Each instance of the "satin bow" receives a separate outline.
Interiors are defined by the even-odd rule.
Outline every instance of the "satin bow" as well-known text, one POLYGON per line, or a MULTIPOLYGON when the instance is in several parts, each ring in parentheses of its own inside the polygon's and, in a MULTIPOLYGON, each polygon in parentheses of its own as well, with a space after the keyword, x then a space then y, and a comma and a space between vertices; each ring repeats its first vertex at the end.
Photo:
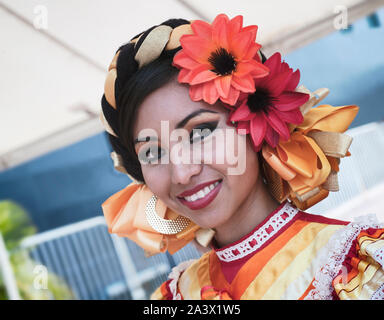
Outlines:
POLYGON ((265 144, 262 149, 263 158, 267 161, 263 162, 264 170, 271 192, 280 202, 289 197, 299 209, 305 210, 328 196, 329 191, 338 191, 337 173, 339 169, 340 158, 351 155, 348 150, 353 138, 344 134, 355 117, 358 111, 358 106, 351 105, 336 107, 329 105, 322 105, 312 108, 328 94, 329 89, 320 89, 312 93, 304 87, 299 87, 300 91, 310 94, 310 100, 300 108, 305 120, 299 125, 290 125, 291 136, 288 141, 280 141, 275 149, 265 144))
MULTIPOLYGON (((122 237, 127 237, 135 242, 146 251, 149 256, 158 253, 167 251, 173 254, 195 238, 195 234, 199 227, 191 221, 187 228, 174 235, 170 235, 160 234, 150 226, 146 218, 145 209, 146 204, 153 194, 145 184, 137 184, 133 182, 125 188, 108 198, 102 205, 102 209, 105 217, 109 232, 114 233, 122 237)), ((179 215, 170 209, 159 199, 156 204, 156 211, 159 217, 166 219, 174 219, 179 215)))

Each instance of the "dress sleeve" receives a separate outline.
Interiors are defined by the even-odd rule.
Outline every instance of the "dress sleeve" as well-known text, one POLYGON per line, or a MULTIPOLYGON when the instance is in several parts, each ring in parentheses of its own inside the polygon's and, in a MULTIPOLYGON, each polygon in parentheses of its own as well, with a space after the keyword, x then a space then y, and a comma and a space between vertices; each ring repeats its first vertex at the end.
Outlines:
POLYGON ((334 289, 335 298, 346 300, 366 300, 370 299, 375 300, 384 300, 384 228, 369 228, 361 231, 353 241, 349 251, 345 257, 338 275, 333 280, 332 285, 334 289))

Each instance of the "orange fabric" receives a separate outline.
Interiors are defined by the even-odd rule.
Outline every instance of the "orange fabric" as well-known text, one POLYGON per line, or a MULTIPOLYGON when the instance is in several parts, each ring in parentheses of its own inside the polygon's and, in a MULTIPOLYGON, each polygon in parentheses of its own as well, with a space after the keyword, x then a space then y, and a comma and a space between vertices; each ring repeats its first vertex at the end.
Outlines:
POLYGON ((314 278, 311 283, 300 298, 297 300, 304 300, 305 298, 311 290, 315 288, 313 284, 314 280, 314 278))
POLYGON ((235 278, 233 280, 231 284, 227 282, 221 270, 220 261, 219 261, 215 252, 211 252, 210 257, 210 274, 213 286, 216 288, 226 289, 235 300, 239 300, 244 292, 260 271, 271 258, 275 254, 284 247, 285 244, 303 228, 311 222, 298 220, 293 223, 294 224, 280 235, 278 241, 275 241, 263 249, 258 252, 242 266, 235 278))
MULTIPOLYGON (((146 204, 153 194, 145 184, 140 185, 132 183, 127 187, 108 198, 102 205, 103 212, 106 219, 109 232, 123 237, 127 237, 134 241, 145 250, 151 254, 163 252, 167 250, 172 254, 183 247, 193 239, 195 232, 200 228, 196 225, 192 221, 187 228, 175 235, 168 235, 160 234, 150 226, 146 218, 145 209, 146 204)), ((170 209, 159 199, 156 204, 156 211, 159 217, 167 219, 173 219, 179 215, 170 209)))
MULTIPOLYGON (((262 153, 263 157, 270 167, 266 166, 266 170, 272 170, 276 171, 278 175, 288 182, 289 190, 285 188, 275 188, 281 192, 286 192, 286 194, 279 194, 278 198, 284 199, 289 195, 298 207, 303 210, 316 203, 314 198, 317 202, 323 199, 329 194, 322 192, 323 196, 312 195, 313 200, 301 201, 298 199, 294 199, 307 193, 316 188, 322 189, 322 184, 325 182, 332 170, 337 172, 339 169, 337 161, 335 158, 325 155, 323 151, 314 140, 307 135, 311 130, 330 132, 342 132, 346 131, 358 112, 358 107, 353 105, 336 107, 328 105, 321 105, 306 112, 303 123, 295 127, 288 141, 280 141, 277 147, 274 149, 267 145, 263 146, 262 153)), ((348 150, 345 156, 351 155, 348 150)), ((267 174, 267 176, 275 176, 272 174, 267 174)))

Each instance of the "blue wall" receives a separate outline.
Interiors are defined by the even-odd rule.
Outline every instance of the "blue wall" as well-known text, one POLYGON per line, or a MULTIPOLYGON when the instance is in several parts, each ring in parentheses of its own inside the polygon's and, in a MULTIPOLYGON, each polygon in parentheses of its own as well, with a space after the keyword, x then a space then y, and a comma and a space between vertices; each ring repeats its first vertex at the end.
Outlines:
MULTIPOLYGON (((124 175, 115 171, 109 157, 110 147, 104 134, 100 134, 80 142, 48 154, 0 174, 0 199, 11 199, 18 202, 28 210, 40 231, 49 229, 102 214, 100 205, 107 197, 127 185, 131 181, 124 175)), ((384 26, 371 28, 366 18, 355 23, 349 32, 336 32, 286 56, 285 60, 294 68, 299 68, 302 76, 301 83, 311 90, 323 87, 331 88, 331 93, 323 102, 335 105, 357 104, 362 108, 351 127, 374 121, 384 120, 384 26)), ((379 20, 384 24, 384 10, 380 10, 378 14, 379 20)))

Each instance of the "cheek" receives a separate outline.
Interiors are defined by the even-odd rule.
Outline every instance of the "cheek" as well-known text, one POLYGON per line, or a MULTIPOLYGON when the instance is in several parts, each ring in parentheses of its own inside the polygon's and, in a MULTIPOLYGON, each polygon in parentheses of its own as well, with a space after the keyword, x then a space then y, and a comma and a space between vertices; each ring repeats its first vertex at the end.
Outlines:
POLYGON ((152 166, 142 165, 142 171, 145 182, 148 187, 154 194, 163 199, 168 198, 169 184, 169 177, 168 173, 164 171, 164 166, 152 166))

